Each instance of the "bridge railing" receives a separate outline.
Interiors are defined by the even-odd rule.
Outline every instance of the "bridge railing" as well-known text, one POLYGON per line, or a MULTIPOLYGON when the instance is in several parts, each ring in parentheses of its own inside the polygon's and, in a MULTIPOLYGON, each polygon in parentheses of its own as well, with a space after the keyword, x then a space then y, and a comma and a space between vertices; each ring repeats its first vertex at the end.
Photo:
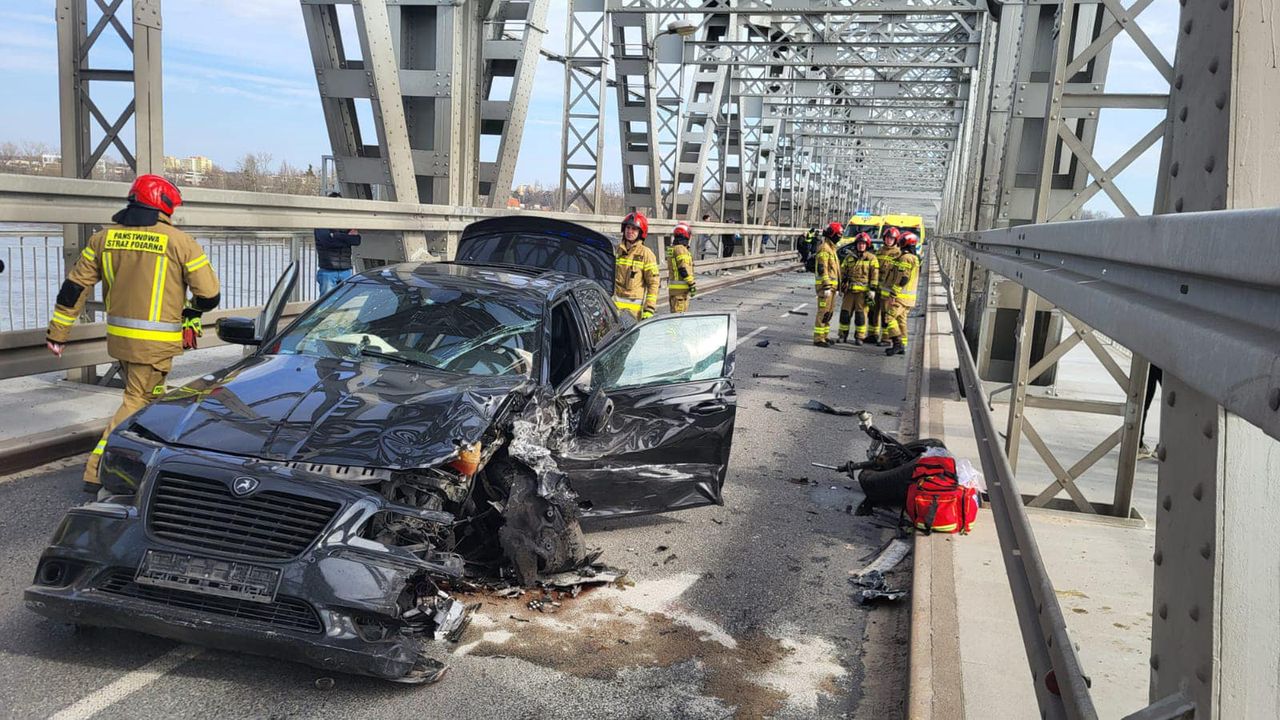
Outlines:
MULTIPOLYGON (((316 227, 345 227, 365 231, 422 232, 441 249, 452 247, 446 240, 476 220, 502 215, 534 214, 567 220, 610 234, 617 234, 620 217, 609 216, 448 207, 402 203, 226 191, 193 188, 184 190, 184 202, 175 219, 205 246, 223 285, 223 309, 205 315, 208 326, 224 315, 253 315, 290 261, 301 262, 299 283, 285 317, 293 317, 315 299, 315 256, 311 230, 316 227)), ((8 245, 7 268, 0 283, 0 323, 9 322, 0 333, 0 379, 90 366, 112 362, 105 349, 105 326, 101 321, 77 324, 61 360, 44 349, 44 332, 53 299, 64 276, 62 231, 46 224, 56 222, 102 224, 119 209, 128 187, 126 183, 0 174, 0 222, 24 223, 23 228, 0 232, 0 253, 8 245)), ((746 270, 748 275, 779 270, 795 261, 794 240, 803 230, 781 226, 697 224, 694 234, 738 234, 741 238, 732 257, 697 261, 697 271, 746 270)), ((656 219, 650 221, 650 242, 658 252, 662 277, 667 276, 661 237, 673 229, 677 221, 656 219)), ((709 289, 744 277, 705 279, 699 286, 709 289)), ((221 345, 212 331, 201 340, 201 348, 221 345)))
MULTIPOLYGON (((1096 717, 1085 677, 1027 517, 1011 463, 1028 404, 1025 386, 1063 354, 1050 352, 1032 365, 1032 318, 1042 298, 1079 321, 1077 332, 1089 336, 1096 330, 1131 352, 1129 374, 1113 362, 1107 371, 1128 381, 1128 397, 1115 414, 1123 416, 1116 505, 1128 510, 1148 363, 1163 370, 1155 541, 1151 665, 1154 683, 1159 672, 1185 673, 1208 683, 1207 657, 1221 657, 1223 676, 1248 673, 1260 658, 1274 658, 1277 628, 1255 632, 1249 618, 1280 612, 1280 579, 1274 539, 1261 540, 1253 522, 1256 498, 1273 497, 1280 460, 1280 258, 1272 246, 1280 209, 1198 213, 1026 226, 940 238, 932 243, 946 282, 960 365, 984 468, 991 480, 991 505, 1042 710, 1049 717, 1096 717), (1022 289, 1007 431, 1001 439, 963 329, 965 308, 974 308, 981 273, 994 273, 1022 289), (1048 690, 1048 677, 1054 677, 1058 693, 1048 690)), ((1185 688, 1157 700, 1131 717, 1158 718, 1198 716, 1185 688)), ((1060 469, 1054 471, 1060 490, 1070 490, 1076 476, 1060 469)))

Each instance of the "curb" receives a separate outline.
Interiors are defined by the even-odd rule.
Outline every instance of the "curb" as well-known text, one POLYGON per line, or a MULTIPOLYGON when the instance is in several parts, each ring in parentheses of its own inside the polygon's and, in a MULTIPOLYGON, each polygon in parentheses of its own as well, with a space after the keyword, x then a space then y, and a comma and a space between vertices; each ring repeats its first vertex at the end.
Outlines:
MULTIPOLYGON (((912 560, 913 564, 909 649, 908 692, 906 717, 912 720, 950 719, 964 717, 963 681, 960 672, 960 657, 953 549, 949 543, 954 536, 947 534, 920 535, 914 535, 912 560)), ((931 259, 929 265, 927 299, 919 342, 915 347, 910 370, 918 373, 914 387, 916 392, 914 412, 918 437, 925 426, 920 416, 929 403, 928 381, 930 363, 926 356, 926 346, 936 344, 937 340, 929 331, 931 315, 939 310, 934 306, 933 290, 942 284, 931 259)))
POLYGON ((90 451, 96 444, 106 426, 108 418, 73 424, 62 428, 0 442, 0 475, 5 475, 33 468, 50 462, 90 451))

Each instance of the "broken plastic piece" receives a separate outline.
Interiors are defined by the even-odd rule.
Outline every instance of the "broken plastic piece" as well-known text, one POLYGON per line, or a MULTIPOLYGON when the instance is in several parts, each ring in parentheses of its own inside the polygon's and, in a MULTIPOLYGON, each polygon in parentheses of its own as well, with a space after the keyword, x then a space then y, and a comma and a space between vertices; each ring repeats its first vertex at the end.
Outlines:
POLYGON ((761 340, 756 343, 756 347, 765 348, 770 345, 770 340, 766 339, 765 340, 761 340))
POLYGON ((754 378, 769 379, 785 379, 790 377, 789 374, 771 374, 753 373, 752 376, 754 378))
POLYGON ((774 405, 771 401, 766 401, 765 406, 768 409, 774 410, 782 413, 782 410, 774 405))
POLYGON ((860 604, 868 604, 876 600, 886 600, 895 601, 905 596, 907 591, 888 587, 883 574, 877 570, 873 570, 864 573, 856 578, 850 578, 850 582, 861 588, 857 596, 860 604))
POLYGON ((803 407, 811 410, 833 415, 842 416, 853 416, 856 414, 854 410, 843 408, 834 407, 813 399, 809 399, 803 407))

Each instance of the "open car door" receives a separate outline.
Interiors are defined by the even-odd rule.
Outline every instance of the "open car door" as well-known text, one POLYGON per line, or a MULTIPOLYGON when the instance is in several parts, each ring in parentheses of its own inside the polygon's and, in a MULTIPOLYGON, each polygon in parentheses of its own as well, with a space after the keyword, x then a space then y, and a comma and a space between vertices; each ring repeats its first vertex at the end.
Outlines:
POLYGON ((585 277, 598 283, 609 293, 613 293, 615 255, 612 241, 605 235, 574 223, 536 216, 506 216, 481 220, 466 226, 460 239, 455 261, 460 264, 499 265, 564 272, 585 277))
POLYGON ((721 491, 729 460, 736 409, 736 393, 731 379, 737 330, 732 313, 691 313, 658 317, 635 326, 600 351, 587 365, 569 380, 562 392, 585 397, 601 392, 612 403, 612 411, 595 432, 582 432, 581 422, 555 459, 579 496, 585 516, 611 516, 648 513, 722 503, 721 491))
POLYGON ((298 262, 290 263, 274 286, 255 323, 255 337, 259 344, 274 336, 285 306, 292 295, 298 276, 298 262))

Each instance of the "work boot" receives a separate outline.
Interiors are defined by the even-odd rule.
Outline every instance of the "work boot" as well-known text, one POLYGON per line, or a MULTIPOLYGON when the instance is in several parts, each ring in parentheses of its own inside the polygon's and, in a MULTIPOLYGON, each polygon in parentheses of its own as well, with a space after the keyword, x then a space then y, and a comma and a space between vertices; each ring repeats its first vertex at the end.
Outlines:
POLYGON ((861 346, 865 343, 862 339, 854 337, 853 344, 856 346, 861 346))
POLYGON ((838 335, 838 343, 848 343, 848 334, 843 332, 838 335))
POLYGON ((890 347, 894 343, 889 339, 882 339, 884 340, 877 341, 876 344, 877 347, 890 347))

